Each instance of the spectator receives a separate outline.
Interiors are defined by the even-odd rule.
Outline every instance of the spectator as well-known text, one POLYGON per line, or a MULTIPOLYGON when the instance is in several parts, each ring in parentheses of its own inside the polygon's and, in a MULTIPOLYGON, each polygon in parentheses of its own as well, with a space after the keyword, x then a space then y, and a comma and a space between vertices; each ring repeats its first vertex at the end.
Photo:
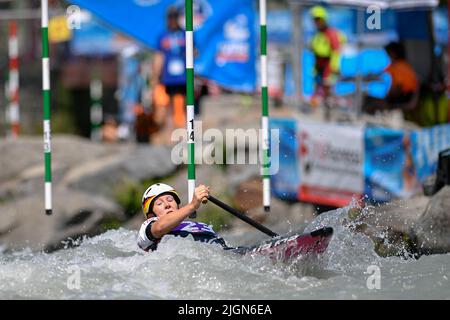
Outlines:
POLYGON ((390 65, 384 70, 391 76, 391 85, 385 99, 378 99, 370 97, 366 97, 363 109, 366 113, 373 114, 378 111, 387 110, 400 109, 404 111, 414 109, 417 104, 419 90, 419 86, 417 76, 411 64, 407 61, 404 47, 401 43, 395 42, 390 42, 385 48, 386 51, 391 61, 390 65))
POLYGON ((321 6, 314 6, 310 11, 310 15, 314 20, 317 31, 311 41, 311 48, 315 58, 314 73, 315 71, 315 90, 311 101, 314 106, 318 105, 323 100, 329 97, 331 87, 337 82, 337 76, 340 72, 340 55, 342 44, 346 41, 346 37, 338 30, 329 26, 328 25, 328 14, 325 8, 321 6))
POLYGON ((183 128, 185 125, 185 103, 186 87, 185 58, 186 44, 185 33, 180 26, 179 21, 179 11, 174 7, 169 7, 167 14, 167 30, 163 32, 158 41, 158 50, 154 57, 153 69, 151 83, 151 88, 160 88, 164 86, 166 93, 169 98, 168 105, 165 106, 159 105, 158 118, 162 120, 165 133, 170 135, 173 128, 183 128))
POLYGON ((107 115, 105 119, 104 123, 102 127, 102 140, 105 142, 110 143, 117 142, 118 140, 118 126, 117 122, 114 117, 115 116, 107 115))

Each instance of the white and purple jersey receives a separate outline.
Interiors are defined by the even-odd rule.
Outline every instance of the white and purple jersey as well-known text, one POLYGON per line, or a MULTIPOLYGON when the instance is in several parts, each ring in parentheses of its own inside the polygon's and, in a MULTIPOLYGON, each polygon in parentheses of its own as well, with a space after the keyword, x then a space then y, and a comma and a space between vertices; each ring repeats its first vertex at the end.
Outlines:
MULTIPOLYGON (((176 236, 186 237, 192 235, 195 241, 199 241, 203 242, 220 244, 224 247, 226 247, 226 243, 222 238, 218 237, 214 231, 211 226, 201 222, 187 221, 182 221, 178 226, 171 230, 168 234, 176 236)), ((162 240, 154 237, 151 233, 151 225, 159 219, 156 217, 152 217, 144 222, 139 230, 138 245, 141 249, 147 251, 151 250, 152 251, 157 249, 157 244, 162 240)))

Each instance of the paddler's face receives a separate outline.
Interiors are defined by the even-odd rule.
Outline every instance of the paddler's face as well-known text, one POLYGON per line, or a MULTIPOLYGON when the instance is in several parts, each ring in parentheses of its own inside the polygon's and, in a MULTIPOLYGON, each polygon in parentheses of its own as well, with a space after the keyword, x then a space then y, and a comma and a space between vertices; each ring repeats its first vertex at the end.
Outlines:
POLYGON ((164 195, 162 195, 157 198, 154 203, 153 207, 153 211, 157 217, 160 217, 164 215, 169 214, 174 211, 178 209, 178 205, 175 199, 172 195, 168 194, 164 195))

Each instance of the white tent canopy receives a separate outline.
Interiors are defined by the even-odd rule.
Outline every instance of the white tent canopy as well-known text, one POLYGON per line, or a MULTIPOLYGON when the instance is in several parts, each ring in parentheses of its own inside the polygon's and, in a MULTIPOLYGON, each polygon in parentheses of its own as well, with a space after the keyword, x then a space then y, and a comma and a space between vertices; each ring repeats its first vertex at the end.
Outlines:
POLYGON ((309 4, 311 5, 316 4, 343 5, 348 6, 368 7, 374 5, 379 7, 382 9, 402 9, 436 7, 440 1, 437 0, 288 0, 292 3, 309 4))

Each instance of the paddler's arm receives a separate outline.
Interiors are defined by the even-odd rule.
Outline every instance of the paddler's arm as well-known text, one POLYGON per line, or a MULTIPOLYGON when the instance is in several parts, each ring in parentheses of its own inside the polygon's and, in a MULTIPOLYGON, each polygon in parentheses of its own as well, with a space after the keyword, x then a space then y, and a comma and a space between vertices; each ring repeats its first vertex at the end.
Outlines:
POLYGON ((195 211, 199 208, 202 202, 202 199, 209 197, 209 187, 203 186, 205 185, 201 185, 195 188, 193 198, 191 202, 185 206, 161 217, 151 225, 151 232, 153 236, 158 239, 162 237, 169 232, 174 228, 180 224, 183 220, 187 218, 195 211))

